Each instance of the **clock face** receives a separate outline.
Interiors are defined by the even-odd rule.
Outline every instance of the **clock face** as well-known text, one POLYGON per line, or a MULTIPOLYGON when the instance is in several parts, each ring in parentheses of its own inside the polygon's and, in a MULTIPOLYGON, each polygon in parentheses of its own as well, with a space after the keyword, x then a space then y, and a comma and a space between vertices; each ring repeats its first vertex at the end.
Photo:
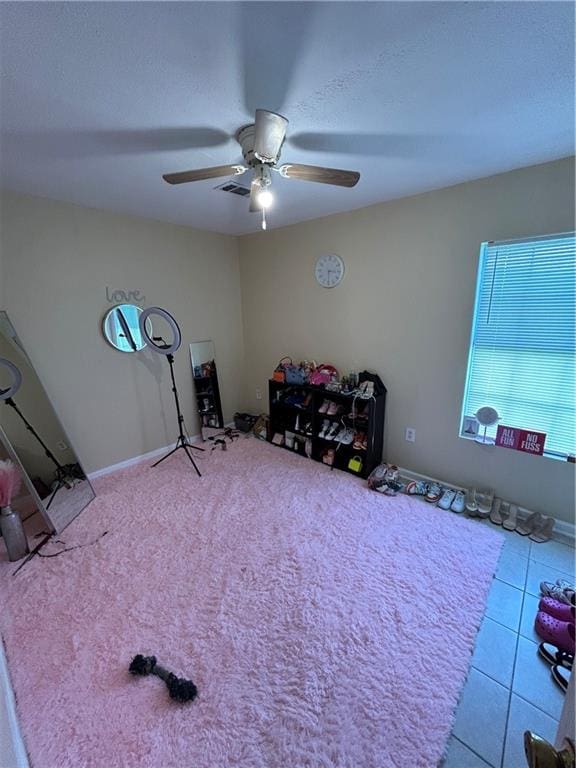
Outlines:
POLYGON ((317 260, 315 270, 316 281, 322 286, 326 288, 332 288, 338 285, 341 281, 344 275, 344 262, 339 256, 332 254, 320 256, 317 260))

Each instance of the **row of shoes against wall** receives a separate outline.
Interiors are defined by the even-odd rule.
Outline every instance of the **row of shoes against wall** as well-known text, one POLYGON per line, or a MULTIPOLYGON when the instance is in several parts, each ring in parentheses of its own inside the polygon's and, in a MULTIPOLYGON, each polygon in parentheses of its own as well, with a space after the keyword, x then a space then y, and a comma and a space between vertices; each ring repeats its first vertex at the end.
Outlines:
POLYGON ((368 477, 368 486, 376 491, 392 496, 402 492, 410 495, 423 497, 425 501, 447 510, 460 514, 466 512, 469 517, 489 518, 491 522, 508 530, 527 536, 536 543, 544 543, 551 538, 555 522, 554 518, 543 515, 538 512, 531 513, 526 519, 520 519, 517 505, 496 497, 493 489, 470 488, 466 490, 452 488, 435 481, 411 480, 401 477, 398 466, 382 463, 368 477))

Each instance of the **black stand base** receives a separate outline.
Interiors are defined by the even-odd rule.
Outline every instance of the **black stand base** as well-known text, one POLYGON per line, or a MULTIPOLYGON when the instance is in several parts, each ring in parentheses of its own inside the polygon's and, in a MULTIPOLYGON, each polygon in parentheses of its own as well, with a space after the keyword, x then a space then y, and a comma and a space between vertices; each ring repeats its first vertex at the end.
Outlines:
POLYGON ((202 451, 205 449, 197 448, 189 444, 183 436, 179 436, 177 443, 175 448, 170 451, 152 465, 152 469, 168 458, 178 450, 183 448, 185 452, 197 473, 200 478, 201 474, 189 450, 191 448, 195 448, 202 451))

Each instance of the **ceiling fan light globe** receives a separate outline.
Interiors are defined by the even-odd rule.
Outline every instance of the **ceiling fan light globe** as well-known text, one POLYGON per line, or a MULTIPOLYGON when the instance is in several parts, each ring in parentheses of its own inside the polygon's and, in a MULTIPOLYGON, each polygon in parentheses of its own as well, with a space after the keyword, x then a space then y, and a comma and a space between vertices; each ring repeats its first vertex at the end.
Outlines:
POLYGON ((260 206, 265 209, 269 208, 273 204, 274 200, 273 195, 271 191, 267 189, 260 190, 257 195, 257 201, 260 206))

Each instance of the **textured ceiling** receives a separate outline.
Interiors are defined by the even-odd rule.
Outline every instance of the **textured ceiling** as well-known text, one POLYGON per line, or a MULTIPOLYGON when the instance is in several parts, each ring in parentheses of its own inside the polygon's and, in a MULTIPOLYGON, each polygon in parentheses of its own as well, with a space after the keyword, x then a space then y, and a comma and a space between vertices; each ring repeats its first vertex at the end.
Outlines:
POLYGON ((240 149, 232 137, 259 107, 282 112, 291 121, 281 160, 360 170, 362 177, 355 190, 274 178, 275 203, 268 221, 272 228, 570 155, 574 152, 574 8, 571 2, 515 2, 169 3, 1 3, 0 173, 3 188, 234 234, 258 230, 259 216, 248 212, 247 199, 213 190, 220 179, 173 187, 162 182, 161 173, 241 161, 240 149))

